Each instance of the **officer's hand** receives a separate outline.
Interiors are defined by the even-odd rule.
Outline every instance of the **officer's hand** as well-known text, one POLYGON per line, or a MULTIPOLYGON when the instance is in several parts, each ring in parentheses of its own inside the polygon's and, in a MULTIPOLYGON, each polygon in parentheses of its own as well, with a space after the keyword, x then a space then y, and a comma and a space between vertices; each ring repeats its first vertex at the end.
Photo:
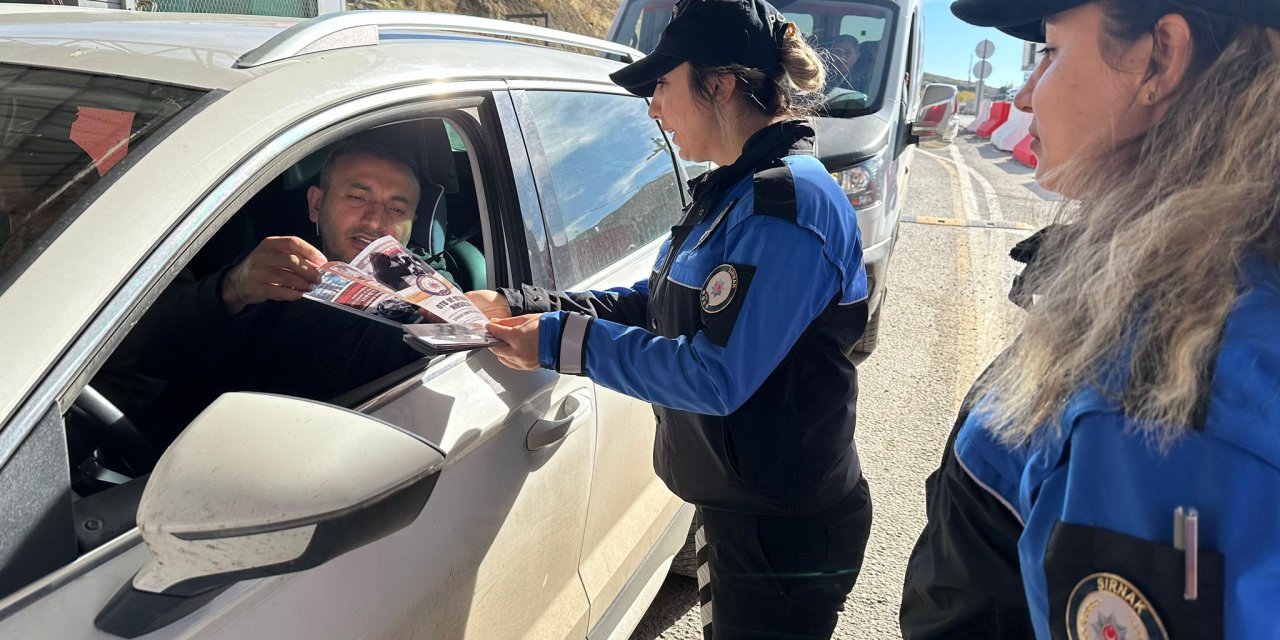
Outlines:
POLYGON ((497 320, 488 324, 487 328, 492 335, 505 343, 490 348, 499 361, 512 369, 530 371, 539 369, 539 336, 540 314, 529 314, 522 316, 497 320))
POLYGON ((270 300, 295 301, 321 281, 321 275, 317 268, 328 260, 316 248, 298 237, 267 237, 240 263, 233 268, 224 279, 221 294, 224 305, 228 312, 233 315, 243 310, 246 306, 270 300))
POLYGON ((502 319, 512 317, 512 312, 504 296, 500 292, 489 290, 477 290, 464 293, 479 309, 483 313, 490 319, 502 319))

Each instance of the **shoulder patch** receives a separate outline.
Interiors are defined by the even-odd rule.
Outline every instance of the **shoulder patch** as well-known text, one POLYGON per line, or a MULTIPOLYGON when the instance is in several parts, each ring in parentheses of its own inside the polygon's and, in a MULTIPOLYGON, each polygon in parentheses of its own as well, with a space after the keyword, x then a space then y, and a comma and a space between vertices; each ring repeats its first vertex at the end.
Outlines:
POLYGON ((797 221, 797 200, 794 179, 790 166, 784 165, 764 170, 755 174, 753 179, 754 199, 754 213, 779 218, 793 222, 797 221))
POLYGON ((700 293, 702 332, 713 344, 722 347, 727 346, 745 301, 756 266, 736 263, 725 263, 715 268, 708 277, 700 293))
POLYGON ((708 277, 702 289, 700 298, 702 309, 708 313, 718 313, 727 307, 732 301, 738 289, 738 275, 736 270, 731 264, 723 264, 715 269, 708 277))

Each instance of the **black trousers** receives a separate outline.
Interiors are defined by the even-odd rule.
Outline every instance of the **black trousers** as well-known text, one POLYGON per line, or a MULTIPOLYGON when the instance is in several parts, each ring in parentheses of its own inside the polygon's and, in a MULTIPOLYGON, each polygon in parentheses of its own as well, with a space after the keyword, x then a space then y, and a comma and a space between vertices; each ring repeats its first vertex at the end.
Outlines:
POLYGON ((863 477, 847 497, 822 512, 808 516, 764 516, 698 508, 702 523, 696 535, 699 563, 699 585, 704 633, 706 640, 830 638, 845 601, 861 569, 872 520, 872 508, 868 484, 863 477))

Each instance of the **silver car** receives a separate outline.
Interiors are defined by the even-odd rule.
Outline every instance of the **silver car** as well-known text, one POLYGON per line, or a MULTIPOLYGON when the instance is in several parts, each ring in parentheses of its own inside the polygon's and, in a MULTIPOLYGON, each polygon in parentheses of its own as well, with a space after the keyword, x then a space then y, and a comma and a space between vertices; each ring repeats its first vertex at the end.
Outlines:
POLYGON ((469 290, 530 282, 548 288, 606 288, 647 278, 662 240, 683 205, 685 172, 642 101, 613 86, 606 75, 639 53, 611 43, 523 25, 434 14, 359 11, 307 20, 191 15, 0 5, 0 443, 0 638, 126 638, 602 638, 628 635, 657 591, 689 529, 691 509, 668 492, 651 470, 653 419, 650 407, 576 377, 509 371, 484 350, 420 358, 371 382, 322 400, 244 392, 224 393, 197 416, 164 451, 145 427, 156 409, 144 385, 130 385, 128 349, 139 321, 173 282, 234 259, 264 235, 308 232, 299 194, 315 181, 327 150, 354 136, 374 136, 415 158, 440 195, 420 212, 413 236, 469 290))

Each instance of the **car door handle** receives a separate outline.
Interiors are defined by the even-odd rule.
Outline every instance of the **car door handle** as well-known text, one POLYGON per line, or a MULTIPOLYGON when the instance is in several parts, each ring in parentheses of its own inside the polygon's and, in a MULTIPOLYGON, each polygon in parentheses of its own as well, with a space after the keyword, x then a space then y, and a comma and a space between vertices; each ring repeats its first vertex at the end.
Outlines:
POLYGON ((554 415, 563 417, 537 420, 528 432, 526 439, 526 446, 529 451, 537 451, 563 440, 580 426, 582 420, 589 415, 591 408, 590 396, 585 391, 578 391, 565 396, 554 415))

